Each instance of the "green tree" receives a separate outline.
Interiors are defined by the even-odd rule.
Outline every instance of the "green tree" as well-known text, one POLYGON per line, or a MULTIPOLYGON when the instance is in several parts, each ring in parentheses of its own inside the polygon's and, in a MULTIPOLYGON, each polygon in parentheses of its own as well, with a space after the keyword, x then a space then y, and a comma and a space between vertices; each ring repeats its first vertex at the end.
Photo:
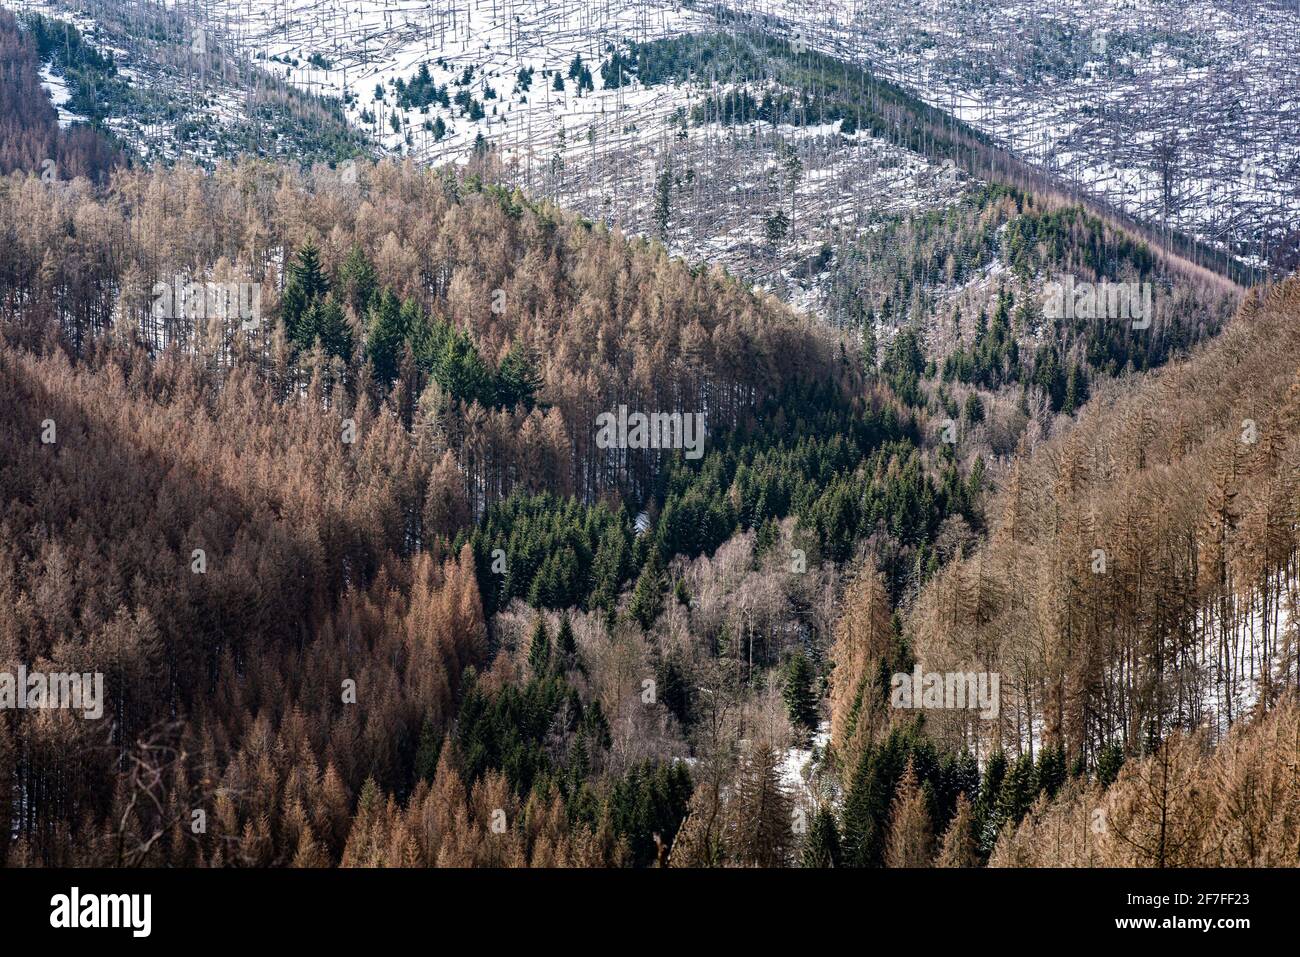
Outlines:
POLYGON ((663 608, 666 583, 662 560, 657 549, 652 549, 650 556, 643 568, 634 588, 629 607, 631 617, 647 630, 654 624, 663 608))
POLYGON ((281 313, 287 335, 297 348, 308 349, 314 345, 317 337, 316 316, 307 316, 312 307, 329 289, 329 282, 321 266, 319 249, 309 239, 299 249, 289 267, 285 290, 281 298, 281 313))
POLYGON ((999 750, 991 754, 986 762, 976 807, 976 819, 978 824, 980 851, 986 859, 997 840, 1001 825, 998 815, 998 802, 1007 769, 1007 760, 1004 752, 999 750))
POLYGON ((372 304, 366 347, 366 355, 373 365, 375 378, 385 387, 391 384, 397 374, 407 335, 401 304, 391 289, 386 289, 372 304))
POLYGON ((592 607, 612 609, 623 584, 629 573, 628 569, 631 556, 627 536, 621 528, 611 524, 605 531, 598 546, 592 568, 593 586, 590 602, 592 607))
POLYGON ((568 669, 576 666, 578 659, 578 651, 574 633, 569 615, 567 611, 561 614, 560 624, 557 633, 555 647, 558 661, 563 668, 568 669))
POLYGON ((435 775, 441 751, 443 739, 436 730, 430 718, 426 716, 422 729, 415 758, 415 771, 418 779, 432 782, 435 775))
POLYGON ((339 292, 345 304, 349 306, 358 317, 367 316, 372 301, 378 289, 377 276, 373 266, 360 245, 354 243, 339 270, 339 292))
POLYGON ((530 640, 528 661, 533 677, 542 677, 549 672, 552 654, 551 643, 544 617, 540 612, 536 617, 530 640))
POLYGON ((1065 781, 1067 772, 1065 752, 1062 744, 1044 746, 1040 751, 1039 759, 1035 773, 1036 790, 1041 793, 1045 793, 1049 799, 1053 799, 1065 781))
POLYGON ((497 371, 495 388, 497 404, 507 408, 513 408, 520 405, 530 409, 535 405, 537 393, 542 385, 542 378, 536 367, 536 360, 519 342, 512 344, 497 371))
POLYGON ((816 727, 817 719, 817 697, 813 689, 814 672, 811 663, 801 648, 792 656, 786 670, 783 696, 791 722, 798 729, 810 730, 816 727))
POLYGON ((817 810, 804 843, 802 859, 802 866, 806 868, 832 868, 841 866, 841 851, 839 830, 834 817, 829 808, 824 805, 817 810))
POLYGON ((1124 751, 1122 745, 1111 742, 1102 747, 1097 759, 1097 781, 1104 788, 1109 787, 1117 778, 1125 759, 1124 751))
POLYGON ((790 222, 783 210, 778 209, 764 219, 764 232, 766 240, 774 252, 778 250, 789 230, 790 222))
POLYGON ((317 338, 328 355, 340 358, 346 362, 351 361, 353 350, 353 335, 341 305, 335 297, 331 294, 313 306, 315 333, 317 338))

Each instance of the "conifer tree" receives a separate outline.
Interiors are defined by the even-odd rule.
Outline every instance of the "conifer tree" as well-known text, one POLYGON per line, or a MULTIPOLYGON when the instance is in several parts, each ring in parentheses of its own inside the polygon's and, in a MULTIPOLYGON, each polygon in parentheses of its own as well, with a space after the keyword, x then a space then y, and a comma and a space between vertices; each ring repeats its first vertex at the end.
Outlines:
POLYGON ((813 688, 814 673, 811 664, 801 648, 791 658, 786 670, 783 698, 787 707, 791 722, 795 727, 810 730, 817 726, 817 698, 813 688))
POLYGON ((824 805, 817 810, 805 841, 802 858, 802 866, 806 868, 831 868, 841 866, 841 853, 839 831, 834 816, 828 807, 824 805))
POLYGON ((543 614, 539 613, 536 617, 530 639, 528 660, 532 675, 536 678, 542 677, 549 673, 552 655, 551 643, 543 614))
POLYGON ((793 802, 781 783, 776 749, 764 742, 753 742, 742 759, 735 795, 731 802, 728 847, 736 862, 742 866, 783 867, 789 864, 793 848, 792 814, 793 802))
POLYGON ((657 549, 653 549, 639 576, 632 595, 629 607, 629 614, 642 628, 648 630, 658 618, 663 608, 666 585, 662 562, 657 549))
POLYGON ((1053 799, 1065 781, 1067 772, 1064 749, 1061 744, 1045 745, 1040 751, 1038 764, 1035 771, 1035 783, 1037 792, 1046 794, 1049 799, 1053 799))
POLYGON ((1108 787, 1117 779, 1120 769, 1124 763, 1125 757, 1122 745, 1112 742, 1102 746, 1097 759, 1097 781, 1103 788, 1108 787))
POLYGON ((356 316, 363 317, 369 313, 370 306, 378 288, 378 278, 373 266, 360 245, 354 243, 339 270, 339 292, 343 300, 352 310, 356 316))
POLYGON ((320 263, 319 249, 309 240, 302 245, 290 265, 285 290, 281 299, 281 316, 289 338, 299 349, 310 349, 316 341, 318 324, 313 315, 310 321, 304 323, 304 318, 328 291, 329 283, 320 263))
POLYGON ((542 384, 542 378, 536 367, 535 360, 522 345, 516 342, 512 344, 497 370, 496 383, 496 402, 506 408, 521 406, 530 410, 536 402, 536 395, 542 384))
POLYGON ((568 612, 561 613, 560 622, 556 638, 556 653, 558 662, 561 668, 566 669, 575 668, 578 664, 578 650, 570 618, 568 612))
POLYGON ((442 738, 436 729, 430 717, 426 716, 421 732, 415 759, 415 771, 417 779, 432 781, 437 770, 442 748, 442 738))
POLYGON ((1002 823, 998 815, 998 804, 1007 768, 1007 760, 1004 752, 998 749, 986 760, 984 774, 976 807, 976 816, 980 837, 979 841, 981 854, 986 858, 996 843, 1002 823))
POLYGON ((372 364, 375 379, 386 387, 396 378, 405 343, 407 332, 404 326, 401 303, 391 289, 385 289, 383 293, 374 299, 370 313, 366 346, 366 355, 372 364))

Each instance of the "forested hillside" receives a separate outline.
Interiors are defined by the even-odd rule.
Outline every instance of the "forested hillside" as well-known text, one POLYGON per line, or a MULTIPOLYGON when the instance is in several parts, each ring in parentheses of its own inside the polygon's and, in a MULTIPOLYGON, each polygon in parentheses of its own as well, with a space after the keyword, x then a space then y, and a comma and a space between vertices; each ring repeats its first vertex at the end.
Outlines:
MULTIPOLYGON (((667 461, 591 444, 593 410, 620 403, 704 411, 711 434, 742 436, 788 414, 770 403, 784 392, 835 395, 862 382, 830 335, 719 275, 692 270, 654 248, 468 180, 384 165, 367 171, 361 185, 316 187, 290 171, 252 163, 206 176, 195 170, 122 174, 106 195, 14 176, 0 190, 5 225, 3 390, 4 660, 105 670, 112 720, 101 724, 4 714, 5 802, 17 825, 4 836, 10 863, 646 863, 666 852, 691 790, 664 676, 664 705, 643 705, 642 679, 674 671, 642 629, 657 618, 664 560, 703 549, 672 538, 689 531, 712 486, 685 474, 673 479, 656 537, 637 535, 625 503, 651 501, 667 461), (554 557, 591 560, 579 537, 589 528, 597 567, 566 568, 570 591, 531 596, 535 605, 580 606, 558 617, 486 623, 474 549, 455 547, 483 516, 486 536, 527 514, 541 517, 502 540, 515 584, 540 548, 550 560, 528 573, 553 577, 554 557), (257 315, 166 315, 151 278, 168 285, 181 280, 260 282, 257 315), (499 811, 510 824, 506 840, 490 828, 499 811), (206 831, 192 831, 192 812, 205 812, 206 831), (663 741, 630 730, 659 727, 663 741)), ((883 393, 828 403, 826 430, 850 422, 850 440, 869 448, 908 435, 908 416, 883 393)), ((845 455, 842 436, 817 455, 845 455)), ((714 535, 726 536, 738 520, 729 512, 714 535)))
POLYGON ((1286 867, 1300 863, 1300 277, 1294 277, 1287 44, 1261 32, 1295 16, 1242 2, 1206 14, 1220 34, 1197 38, 1164 0, 1093 11, 1117 33, 1085 35, 1060 3, 1032 18, 1039 36, 971 31, 1018 15, 972 0, 885 15, 843 5, 492 0, 222 0, 194 6, 113 0, 8 0, 0 15, 0 867, 488 867, 711 868, 1286 867), (83 677, 98 703, 61 701, 83 677))
POLYGON ((1235 289, 1198 275, 1157 270, 1149 250, 1074 209, 1040 210, 1027 196, 996 188, 949 217, 894 225, 896 241, 864 240, 862 264, 884 322, 834 329, 712 270, 472 175, 386 163, 302 171, 252 160, 216 169, 118 170, 107 189, 16 173, 0 181, 0 385, 7 414, 0 425, 0 664, 104 672, 109 720, 9 711, 0 716, 0 775, 13 829, 0 835, 9 864, 856 865, 996 862, 1035 799, 1121 783, 1207 722, 1206 743, 1295 684, 1293 601, 1296 335, 1294 285, 1252 297, 1216 340, 1235 289), (1162 283, 1151 329, 1125 329, 1103 319, 1043 323, 1030 278, 1056 269, 1162 283), (1001 717, 891 709, 888 675, 918 666, 1002 673, 1001 717), (702 418, 702 453, 598 442, 599 415, 622 407, 702 418))
POLYGON ((1296 866, 1295 698, 1300 681, 1296 625, 1300 416, 1300 285, 1293 281, 1251 295, 1225 333, 1191 357, 1140 380, 1102 386, 1072 427, 1015 460, 1003 489, 989 501, 989 541, 953 560, 932 579, 899 620, 869 567, 849 591, 837 639, 831 697, 833 734, 846 790, 842 821, 848 838, 865 820, 878 858, 897 862, 1029 866, 1296 866), (917 662, 927 672, 1000 672, 1001 714, 991 722, 968 710, 937 710, 918 720, 890 709, 886 677, 917 662), (978 774, 970 754, 985 756, 978 774), (968 775, 952 781, 965 760, 968 775))
POLYGON ((79 176, 101 181, 113 166, 121 164, 125 158, 100 134, 82 123, 62 129, 57 121, 57 113, 39 79, 40 51, 37 39, 20 29, 17 19, 6 10, 0 10, 0 118, 0 174, 18 170, 33 170, 49 176, 72 178, 79 176))

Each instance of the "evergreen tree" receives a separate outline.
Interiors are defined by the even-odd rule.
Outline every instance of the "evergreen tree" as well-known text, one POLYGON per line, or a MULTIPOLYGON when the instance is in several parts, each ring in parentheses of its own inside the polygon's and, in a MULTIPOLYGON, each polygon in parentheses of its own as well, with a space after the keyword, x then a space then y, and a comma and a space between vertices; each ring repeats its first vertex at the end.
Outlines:
POLYGON ((1033 803, 1036 793, 1034 767, 1031 757, 1026 753, 1019 756, 1009 768, 1000 788, 994 810, 994 822, 996 826, 994 841, 996 841, 996 833, 1008 824, 1018 824, 1033 803))
POLYGON ((1063 745, 1058 744, 1045 746, 1040 750, 1039 759, 1035 774, 1036 792, 1045 793, 1049 799, 1054 798, 1066 779, 1066 760, 1063 745))
POLYGON ((1066 384, 1062 410, 1069 414, 1074 413, 1087 401, 1089 390, 1086 374, 1079 364, 1075 363, 1071 365, 1066 384))
POLYGON ((817 726, 818 702, 813 687, 814 674, 812 666, 801 648, 792 657, 787 667, 783 692, 783 696, 792 725, 797 729, 811 730, 817 726))
POLYGON ((690 721, 690 683, 675 651, 666 656, 660 656, 656 663, 656 692, 658 702, 662 704, 684 725, 690 721))
POLYGON ((313 306, 315 336, 328 356, 337 357, 347 362, 351 361, 353 350, 353 336, 342 307, 332 294, 313 306))
POLYGON ((998 802, 1007 768, 1007 760, 1004 752, 997 750, 987 759, 976 808, 976 816, 980 838, 980 848, 982 856, 987 857, 996 842, 1001 825, 997 812, 998 802))
POLYGON ((528 660, 532 675, 536 678, 542 677, 549 673, 552 654, 551 643, 544 617, 540 612, 536 617, 530 640, 528 660))
POLYGON ((415 771, 417 779, 433 782, 441 752, 443 739, 438 733, 431 719, 426 716, 421 732, 415 759, 415 771))
POLYGON ((896 727, 877 748, 864 748, 845 800, 843 816, 843 843, 845 864, 858 867, 876 867, 883 863, 891 804, 895 787, 905 768, 907 760, 906 731, 896 727))
POLYGON ((288 270, 288 279, 281 300, 281 314, 288 337, 298 349, 310 349, 316 343, 318 322, 314 314, 309 314, 318 301, 329 290, 329 282, 321 267, 319 249, 309 240, 300 247, 288 270))
POLYGON ((353 244, 339 271, 339 291, 345 304, 349 306, 357 316, 364 317, 368 314, 372 300, 377 293, 378 285, 375 269, 359 244, 353 244))
POLYGON ((643 629, 648 630, 658 618, 663 608, 666 584, 662 560, 657 549, 652 549, 650 556, 642 570, 634 588, 629 607, 629 614, 643 629))
POLYGON ((577 666, 578 662, 578 651, 574 633, 568 611, 561 613, 560 623, 556 638, 556 651, 558 662, 562 668, 567 669, 577 666))
POLYGON ((823 805, 817 810, 805 841, 802 858, 802 866, 806 868, 833 868, 841 865, 841 852, 839 830, 833 815, 827 806, 823 805))
POLYGON ((1097 781, 1104 788, 1109 787, 1117 778, 1125 759, 1124 751, 1122 745, 1112 742, 1105 745, 1101 748, 1097 760, 1097 781))
POLYGON ((868 308, 868 313, 862 324, 861 347, 861 361, 864 374, 868 380, 873 379, 877 372, 877 342, 874 312, 868 308))
POLYGON ((371 309, 366 347, 366 354, 373 367, 375 379, 386 388, 396 378, 405 344, 407 331, 404 326, 401 304, 391 289, 386 289, 374 301, 371 309))
POLYGON ((476 347, 465 333, 453 330, 447 338, 434 375, 453 397, 466 404, 477 401, 486 406, 491 405, 494 397, 490 374, 476 347))
POLYGON ((521 405, 529 410, 535 405, 536 395, 542 384, 542 378, 536 367, 535 360, 520 343, 513 343, 498 368, 496 378, 496 403, 506 408, 512 408, 521 405))
POLYGON ((612 609, 618 596, 619 591, 628 574, 631 556, 626 534, 621 528, 611 524, 605 531, 598 545, 592 568, 593 587, 590 602, 592 607, 612 609))

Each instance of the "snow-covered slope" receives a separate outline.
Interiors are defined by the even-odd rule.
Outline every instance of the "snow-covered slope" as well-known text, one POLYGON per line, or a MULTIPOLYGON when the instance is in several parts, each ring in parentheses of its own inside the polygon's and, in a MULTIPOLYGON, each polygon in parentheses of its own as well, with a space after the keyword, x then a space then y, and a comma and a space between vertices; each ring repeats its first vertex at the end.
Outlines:
POLYGON ((731 9, 761 16, 813 48, 862 63, 993 136, 996 140, 1150 223, 1168 226, 1233 249, 1245 258, 1295 266, 1300 199, 1300 5, 1264 0, 929 0, 723 0, 731 9))
POLYGON ((691 119, 700 102, 726 88, 708 77, 642 83, 633 70, 615 82, 615 55, 636 44, 689 34, 716 34, 725 28, 707 11, 661 0, 460 0, 452 4, 397 0, 214 0, 205 22, 215 40, 301 88, 340 97, 349 117, 389 153, 413 156, 424 163, 467 162, 490 147, 498 177, 632 232, 662 239, 671 250, 696 262, 716 263, 807 308, 818 309, 821 296, 814 267, 830 248, 877 217, 948 203, 962 190, 961 177, 913 152, 860 132, 843 137, 838 123, 795 127, 756 122, 722 124, 691 119), (799 169, 792 187, 782 168, 797 156, 799 169))

